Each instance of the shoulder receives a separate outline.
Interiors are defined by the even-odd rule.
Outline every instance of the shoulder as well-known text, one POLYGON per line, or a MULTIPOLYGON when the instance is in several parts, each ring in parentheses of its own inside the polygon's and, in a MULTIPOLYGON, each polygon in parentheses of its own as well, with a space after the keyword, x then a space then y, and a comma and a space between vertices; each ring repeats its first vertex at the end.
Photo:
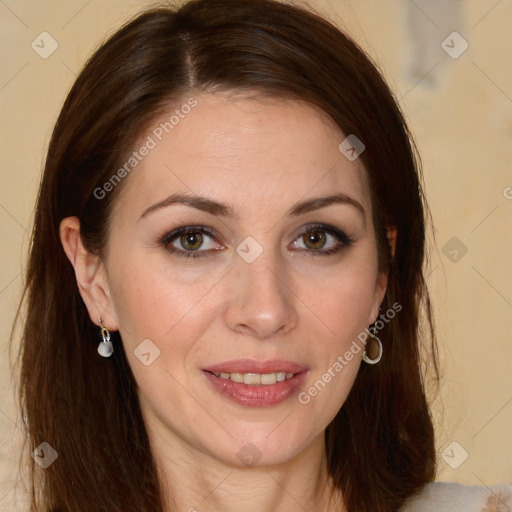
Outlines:
POLYGON ((400 512, 508 512, 512 509, 512 484, 505 484, 489 486, 473 486, 454 483, 433 482, 426 485, 417 493, 406 501, 400 509, 400 512))

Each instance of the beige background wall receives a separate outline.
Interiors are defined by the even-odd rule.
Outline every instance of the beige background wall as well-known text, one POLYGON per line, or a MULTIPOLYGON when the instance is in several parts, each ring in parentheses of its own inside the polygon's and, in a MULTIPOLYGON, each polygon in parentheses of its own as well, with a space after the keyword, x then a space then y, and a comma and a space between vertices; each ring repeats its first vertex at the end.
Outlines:
MULTIPOLYGON (((429 280, 434 303, 444 368, 440 397, 434 408, 438 429, 439 467, 438 480, 481 485, 512 481, 512 263, 512 143, 512 2, 503 0, 310 0, 310 4, 328 15, 352 34, 379 64, 402 105, 423 156, 426 190, 434 217, 437 245, 432 253, 429 280), (449 36, 455 30, 463 37, 449 36)), ((3 63, 0 70, 1 145, 0 149, 1 173, 0 206, 1 241, 0 253, 0 509, 11 510, 16 494, 21 504, 23 493, 15 488, 21 434, 9 369, 8 340, 14 312, 20 295, 23 270, 40 171, 52 127, 67 92, 82 64, 103 37, 143 6, 151 5, 146 1, 53 0, 5 0, 0 2, 0 33, 3 63), (30 45, 44 30, 58 42, 58 49, 44 60, 30 45)), ((40 52, 50 49, 48 38, 43 48, 38 37, 40 52)))

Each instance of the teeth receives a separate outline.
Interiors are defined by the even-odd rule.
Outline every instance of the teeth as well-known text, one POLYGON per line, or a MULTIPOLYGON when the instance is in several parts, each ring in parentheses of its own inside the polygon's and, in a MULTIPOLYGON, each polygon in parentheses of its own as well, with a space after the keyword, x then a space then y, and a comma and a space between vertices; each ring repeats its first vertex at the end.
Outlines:
POLYGON ((262 375, 259 374, 247 373, 243 375, 243 377, 244 383, 250 385, 257 385, 261 384, 261 379, 262 375))
POLYGON ((244 383, 248 385, 271 385, 291 378, 295 375, 292 373, 281 372, 265 374, 251 373, 232 373, 220 372, 222 373, 211 372, 216 376, 226 380, 231 380, 235 382, 244 383))
MULTIPOLYGON (((277 381, 277 374, 273 373, 275 374, 261 374, 261 376, 256 374, 254 374, 259 381, 260 379, 260 382, 256 382, 257 385, 259 383, 263 385, 268 385, 275 384, 277 381)), ((244 380, 247 384, 251 384, 251 382, 248 382, 244 380)))

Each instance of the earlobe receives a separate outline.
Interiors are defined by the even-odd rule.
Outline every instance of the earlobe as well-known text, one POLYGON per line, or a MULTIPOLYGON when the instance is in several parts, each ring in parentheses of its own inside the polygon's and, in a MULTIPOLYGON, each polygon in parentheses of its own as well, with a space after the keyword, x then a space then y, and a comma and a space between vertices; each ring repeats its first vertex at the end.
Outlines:
POLYGON ((83 245, 80 233, 80 220, 76 217, 67 217, 61 221, 59 232, 62 245, 66 255, 74 268, 75 276, 80 294, 86 306, 92 322, 99 326, 102 318, 105 326, 110 330, 118 330, 118 325, 111 298, 104 266, 99 256, 88 252, 83 245))

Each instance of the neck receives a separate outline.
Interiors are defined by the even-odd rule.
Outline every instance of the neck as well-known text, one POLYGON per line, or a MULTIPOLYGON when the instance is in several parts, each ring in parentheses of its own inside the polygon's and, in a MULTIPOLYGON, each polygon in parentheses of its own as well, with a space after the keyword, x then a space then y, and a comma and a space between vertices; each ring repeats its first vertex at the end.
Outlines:
POLYGON ((346 510, 342 505, 341 494, 338 490, 333 492, 333 500, 329 502, 332 489, 332 483, 328 475, 324 436, 323 432, 308 446, 291 460, 273 466, 236 467, 214 458, 179 439, 169 436, 168 430, 166 434, 154 432, 150 434, 153 446, 158 446, 158 451, 154 451, 161 480, 163 484, 165 507, 166 512, 176 511, 199 512, 212 512, 220 510, 224 512, 259 512, 263 510, 278 510, 282 512, 293 512, 311 510, 321 510, 327 512, 342 512, 346 510))

